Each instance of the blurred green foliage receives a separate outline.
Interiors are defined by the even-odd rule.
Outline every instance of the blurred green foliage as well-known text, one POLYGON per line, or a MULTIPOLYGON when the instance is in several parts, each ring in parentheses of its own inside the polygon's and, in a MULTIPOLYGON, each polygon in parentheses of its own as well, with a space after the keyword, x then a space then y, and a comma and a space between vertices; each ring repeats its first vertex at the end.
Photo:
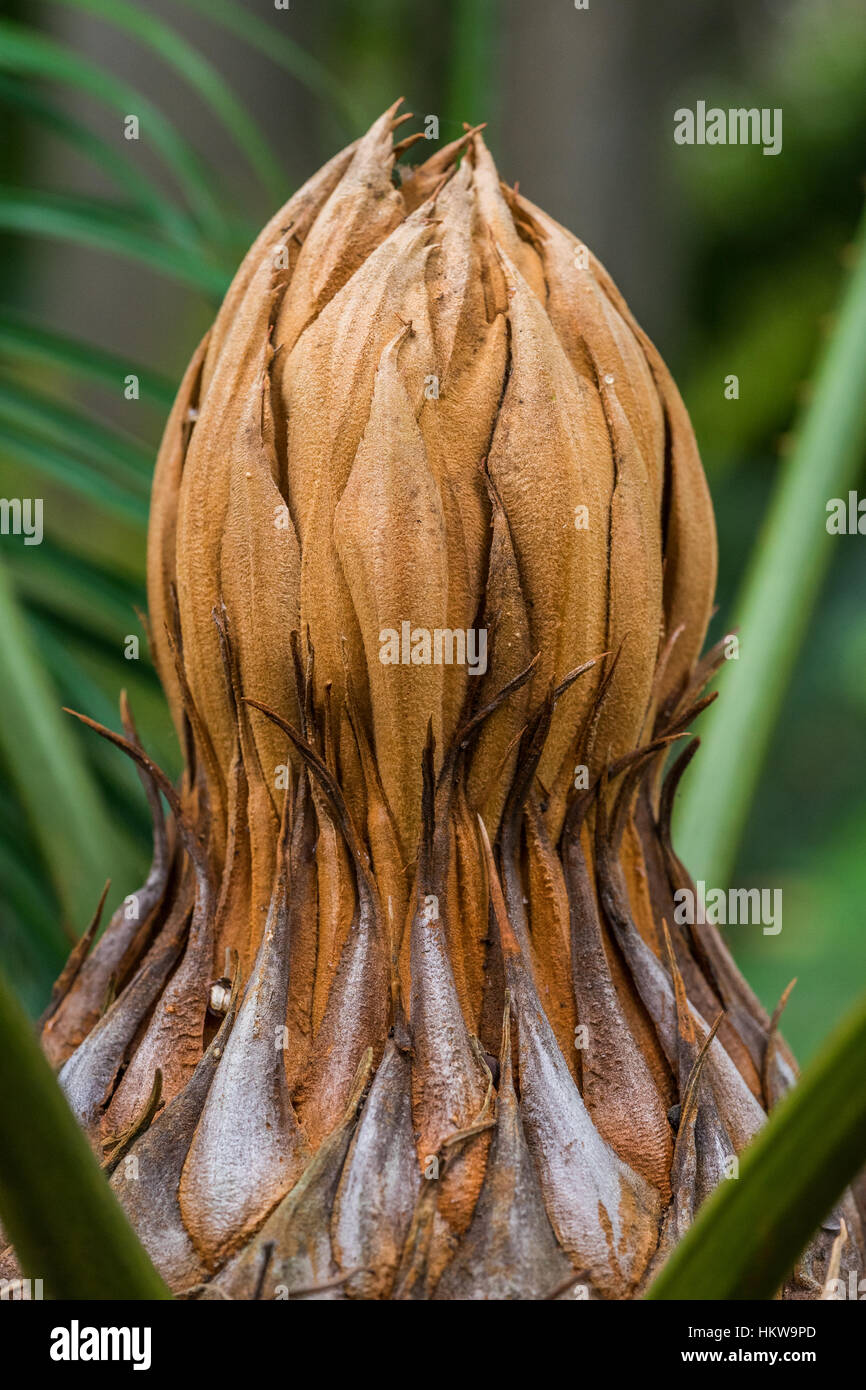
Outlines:
MULTIPOLYGON (((692 76, 690 88, 712 94, 712 104, 783 107, 784 154, 758 160, 751 148, 677 149, 674 170, 682 186, 690 231, 689 329, 672 362, 696 429, 716 508, 720 547, 718 610, 711 638, 730 630, 743 572, 762 524, 795 413, 807 400, 817 358, 832 326, 863 204, 866 142, 866 12, 861 5, 842 0, 821 6, 795 5, 754 64, 746 92, 743 77, 717 72, 710 58, 705 76, 692 76), (740 400, 726 401, 722 383, 730 372, 740 376, 740 400), (762 165, 776 165, 770 178, 762 165)), ((786 1011, 784 1028, 802 1059, 810 1055, 861 991, 866 970, 863 928, 866 893, 864 786, 866 779, 866 633, 862 617, 866 600, 866 546, 860 536, 833 537, 830 575, 811 619, 758 784, 732 878, 738 885, 783 887, 785 924, 779 937, 764 938, 757 927, 729 927, 726 936, 754 987, 770 1010, 791 978, 799 980, 786 1011)), ((737 698, 730 684, 724 699, 737 698)))

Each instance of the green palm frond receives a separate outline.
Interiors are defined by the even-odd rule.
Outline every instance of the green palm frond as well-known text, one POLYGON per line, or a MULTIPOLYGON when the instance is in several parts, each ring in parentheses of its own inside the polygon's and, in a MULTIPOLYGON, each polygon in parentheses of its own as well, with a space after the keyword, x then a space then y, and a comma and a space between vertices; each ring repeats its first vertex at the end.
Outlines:
POLYGON ((5 671, 2 718, 0 722, 0 751, 52 876, 57 893, 70 921, 80 930, 92 913, 95 900, 93 885, 105 874, 106 851, 125 881, 138 872, 137 855, 109 818, 102 799, 60 706, 31 627, 19 605, 5 568, 0 570, 0 624, 4 633, 5 671))
POLYGON ((166 410, 171 404, 175 393, 175 385, 160 373, 136 363, 105 352, 92 345, 55 332, 8 310, 0 315, 0 359, 9 370, 33 365, 39 368, 46 367, 54 374, 68 374, 71 378, 94 382, 116 392, 128 374, 134 375, 138 381, 140 395, 166 410))
POLYGON ((210 22, 225 29, 278 65, 299 82, 316 98, 339 113, 350 136, 357 136, 367 123, 369 113, 361 112, 343 84, 337 81, 327 68, 288 36, 277 32, 248 9, 231 0, 180 0, 183 4, 199 13, 210 22))
POLYGON ((723 1182, 707 1200, 694 1225, 673 1252, 647 1294, 650 1299, 667 1300, 773 1299, 795 1262, 844 1189, 857 1174, 866 1156, 866 1092, 862 1084, 863 1055, 866 1048, 866 998, 862 1000, 838 1029, 792 1093, 781 1102, 743 1156, 738 1177, 723 1182))
POLYGON ((106 141, 63 111, 20 77, 0 76, 0 100, 6 108, 25 115, 62 139, 99 169, 128 196, 131 204, 167 236, 175 240, 188 241, 194 237, 194 229, 188 217, 165 196, 149 176, 130 162, 129 158, 119 153, 106 141))
POLYGON ((832 538, 826 529, 828 499, 847 496, 861 472, 866 444, 866 215, 857 238, 854 266, 833 332, 820 363, 809 403, 796 427, 796 444, 782 468, 735 610, 740 655, 737 661, 727 662, 718 682, 723 696, 708 713, 701 755, 685 784, 677 819, 680 853, 714 884, 728 883, 769 742, 829 564, 832 538))
POLYGON ((59 1298, 162 1300, 171 1297, 131 1228, 105 1178, 14 998, 0 979, 0 1046, 4 1061, 4 1103, 10 1113, 28 1115, 27 1126, 16 1123, 6 1127, 0 1158, 0 1213, 28 1276, 44 1277, 49 1297, 59 1298))
POLYGON ((95 15, 130 34, 157 54, 194 89, 227 129, 266 189, 271 200, 278 206, 285 200, 285 177, 263 133, 225 83, 217 70, 191 45, 166 23, 125 0, 57 0, 57 2, 95 15))
MULTIPOLYGON (((146 131, 148 141, 161 156, 175 176, 199 223, 199 229, 218 246, 223 238, 226 223, 210 177, 195 154, 160 110, 135 89, 98 65, 89 61, 55 41, 13 21, 0 20, 0 70, 20 76, 43 79, 71 86, 112 107, 123 116, 135 113, 146 131)), ((188 245, 196 240, 194 225, 178 237, 188 245)))
POLYGON ((163 240, 131 209, 101 201, 68 195, 0 187, 0 230, 68 241, 140 262, 181 284, 219 300, 228 285, 231 274, 193 248, 163 240))

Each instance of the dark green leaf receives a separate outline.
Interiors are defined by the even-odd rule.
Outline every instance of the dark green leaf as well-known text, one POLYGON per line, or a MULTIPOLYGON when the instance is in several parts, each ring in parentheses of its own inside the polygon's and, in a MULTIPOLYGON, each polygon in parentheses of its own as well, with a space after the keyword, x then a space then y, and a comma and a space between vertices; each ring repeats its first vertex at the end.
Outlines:
POLYGON ((356 135, 365 126, 365 114, 358 110, 347 91, 322 64, 286 35, 280 33, 249 10, 231 0, 183 0, 187 5, 201 14, 211 22, 226 29, 279 65, 315 95, 341 112, 348 125, 348 131, 356 135))
POLYGON ((224 232, 223 214, 198 158, 180 137, 161 111, 131 86, 114 76, 108 68, 91 62, 46 36, 8 20, 0 20, 0 68, 9 72, 66 83, 86 92, 89 96, 115 108, 123 116, 133 114, 138 116, 145 141, 157 150, 172 170, 208 236, 219 242, 224 232))
POLYGON ((195 89, 228 130, 260 178, 272 201, 278 206, 286 199, 286 178, 259 128, 227 86, 221 74, 190 44, 173 29, 156 16, 123 0, 57 0, 78 9, 85 10, 130 33, 156 53, 195 89))
POLYGON ((60 548, 46 537, 39 549, 39 564, 32 564, 23 550, 7 552, 6 563, 15 580, 16 588, 22 600, 90 632, 94 637, 116 648, 121 635, 127 632, 135 621, 135 608, 143 606, 145 599, 143 588, 60 548))
POLYGON ((44 870, 38 857, 28 858, 26 854, 26 836, 22 834, 20 811, 12 802, 3 818, 4 831, 0 847, 0 878, 3 884, 4 949, 7 943, 10 926, 7 915, 10 908, 21 920, 31 952, 45 962, 50 978, 46 977, 47 985, 57 976, 69 952, 70 943, 60 927, 60 914, 57 903, 46 884, 44 870))
POLYGON ((47 1292, 56 1299, 163 1300, 171 1296, 128 1223, 73 1116, 24 1015, 4 982, 0 979, 0 1091, 4 1101, 0 1116, 0 1214, 27 1276, 44 1279, 47 1292))
POLYGON ((187 215, 171 204, 147 175, 127 155, 121 155, 98 136, 48 101, 29 84, 16 78, 0 77, 0 101, 38 121, 66 141, 89 159, 126 192, 132 203, 177 241, 196 241, 195 227, 187 215))
POLYGON ((91 915, 100 888, 110 872, 119 888, 135 879, 138 869, 137 854, 122 838, 106 812, 69 720, 64 716, 4 567, 0 567, 0 626, 4 640, 4 677, 0 691, 0 749, 70 922, 79 930, 91 915))
POLYGON ((859 231, 856 265, 816 378, 810 403, 797 429, 794 450, 784 465, 734 611, 733 627, 739 634, 739 659, 725 662, 719 681, 720 696, 701 730, 704 745, 684 783, 676 819, 678 853, 707 881, 720 886, 728 882, 770 738, 830 560, 833 538, 827 531, 827 503, 833 497, 846 499, 858 476, 866 446, 866 218, 859 231))
POLYGON ((454 8, 454 27, 449 46, 450 69, 446 108, 447 115, 458 133, 462 122, 473 124, 495 120, 498 113, 498 95, 495 75, 498 70, 496 47, 501 25, 495 0, 461 0, 454 8))
POLYGON ((77 452, 95 464, 101 465, 123 485, 144 498, 149 496, 154 454, 151 449, 130 435, 111 428, 25 385, 0 377, 0 418, 77 452))
POLYGON ((54 332, 7 311, 0 318, 0 354, 9 355, 16 363, 31 362, 55 367, 94 381, 116 392, 121 390, 125 376, 132 373, 138 377, 140 394, 163 406, 171 406, 176 392, 176 384, 151 370, 101 350, 91 345, 54 332))
POLYGON ((88 499, 100 507, 106 518, 113 516, 122 521, 145 528, 149 509, 145 497, 135 494, 106 478, 104 474, 72 455, 24 433, 6 421, 0 434, 3 456, 59 483, 81 498, 88 499))
POLYGON ((866 1087, 862 1084, 866 1051, 866 997, 833 1035, 795 1088, 773 1112, 764 1128, 741 1158, 739 1177, 724 1182, 705 1204, 690 1231, 675 1250, 648 1291, 648 1299, 772 1299, 803 1250, 844 1189, 866 1161, 866 1087))
POLYGON ((230 280, 230 275, 191 250, 158 240, 138 217, 108 204, 56 194, 7 188, 0 189, 0 230, 67 240, 142 262, 165 276, 215 298, 222 296, 230 280))

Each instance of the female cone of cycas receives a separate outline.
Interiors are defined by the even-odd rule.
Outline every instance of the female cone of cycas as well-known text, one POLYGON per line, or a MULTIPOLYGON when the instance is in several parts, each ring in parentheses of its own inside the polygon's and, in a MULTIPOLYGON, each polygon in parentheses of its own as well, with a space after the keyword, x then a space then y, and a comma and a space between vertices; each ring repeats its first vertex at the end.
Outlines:
MULTIPOLYGON (((718 654, 699 659, 713 600, 716 562, 712 508, 689 422, 671 376, 588 248, 500 179, 478 130, 400 172, 396 106, 312 178, 275 216, 252 247, 186 373, 161 446, 153 492, 148 576, 151 644, 187 761, 176 790, 144 754, 125 706, 125 735, 107 734, 137 761, 155 818, 153 871, 92 950, 79 946, 56 989, 43 1037, 67 1095, 152 1258, 172 1287, 199 1297, 464 1298, 628 1297, 639 1294, 794 1076, 791 1058, 712 927, 679 925, 673 895, 690 882, 670 843, 674 789, 696 745, 687 736, 718 654)), ((817 1238, 787 1292, 819 1293, 833 1232, 817 1238)), ((860 1239, 856 1209, 845 1199, 850 1251, 860 1239)))

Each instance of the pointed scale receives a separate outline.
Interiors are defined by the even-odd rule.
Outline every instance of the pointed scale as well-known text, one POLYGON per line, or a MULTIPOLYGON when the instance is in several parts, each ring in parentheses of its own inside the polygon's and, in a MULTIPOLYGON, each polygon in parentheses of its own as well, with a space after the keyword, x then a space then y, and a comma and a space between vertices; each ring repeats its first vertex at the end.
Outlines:
POLYGON ((530 1151, 535 1161, 545 1205, 560 1244, 597 1293, 610 1298, 624 1298, 636 1287, 657 1245, 661 1203, 657 1190, 619 1159, 595 1127, 561 1053, 538 997, 518 939, 510 924, 492 853, 486 844, 493 914, 501 938, 507 982, 517 1023, 520 1113, 530 1151))
MULTIPOLYGON (((220 598, 218 583, 226 508, 230 514, 228 542, 243 524, 238 509, 242 504, 243 483, 237 481, 232 494, 225 460, 233 459, 233 423, 222 420, 239 403, 256 402, 255 375, 262 360, 270 363, 272 322, 309 229, 353 158, 355 146, 349 146, 314 175, 267 224, 248 253, 225 298, 212 331, 202 375, 197 434, 181 461, 185 475, 180 486, 180 505, 174 507, 176 527, 162 548, 170 552, 166 565, 177 571, 182 608, 189 594, 184 627, 192 688, 201 691, 200 678, 218 669, 211 612, 220 598), (205 661, 208 671, 199 671, 199 647, 209 651, 205 661), (191 532, 183 529, 188 507, 192 511, 191 532), (199 554, 205 563, 195 564, 199 554)), ((269 535, 277 553, 291 549, 291 519, 281 494, 272 501, 281 507, 279 515, 272 514, 258 541, 258 553, 264 553, 269 535)), ((277 452, 274 480, 282 490, 285 479, 285 420, 281 409, 270 447, 277 452)), ((232 730, 222 707, 214 724, 214 709, 204 709, 209 732, 224 751, 232 730)), ((266 484, 259 466, 250 471, 251 507, 260 509, 266 484)), ((208 767, 217 846, 220 842, 218 776, 208 767)), ((150 585, 158 584, 159 554, 149 555, 150 585)), ((291 569, 291 558, 281 554, 274 564, 281 576, 291 569)), ((279 671, 281 663, 269 663, 268 673, 279 671)), ((215 687, 216 700, 222 702, 222 692, 215 687)), ((240 430, 241 456, 245 441, 240 430)), ((249 658, 254 661, 255 642, 249 658)))
POLYGON ((414 330, 406 328, 396 334, 383 352, 376 375, 368 422, 344 491, 334 514, 334 534, 343 572, 349 586, 366 656, 366 676, 373 707, 373 734, 384 790, 396 818, 405 857, 414 858, 420 832, 421 760, 428 723, 431 717, 438 745, 443 739, 443 692, 449 670, 431 652, 425 664, 383 663, 381 633, 388 629, 400 634, 404 621, 429 633, 448 628, 449 557, 445 514, 409 393, 410 385, 400 366, 401 349, 414 330))
POLYGON ((317 753, 295 729, 267 708, 248 698, 247 703, 280 725, 328 797, 332 815, 340 830, 351 857, 356 879, 356 910, 329 995, 322 1022, 315 1035, 311 1063, 296 1093, 297 1111, 314 1152, 339 1121, 352 1090, 357 1068, 369 1049, 377 1062, 381 1057, 389 1025, 390 989, 385 928, 379 898, 362 848, 337 781, 317 753))
MULTIPOLYGON (((459 170, 434 197, 432 214, 436 240, 425 267, 432 339, 428 376, 436 374, 436 392, 425 389, 418 419, 430 466, 441 497, 448 552, 447 628, 466 631, 474 626, 481 606, 488 545, 489 508, 482 470, 502 396, 507 360, 506 294, 503 279, 479 213, 469 160, 464 159, 459 170)), ((458 665, 447 671, 443 694, 443 740, 450 743, 462 710, 468 687, 482 680, 458 665)))
POLYGON ((490 237, 501 249, 537 301, 544 305, 546 293, 543 264, 535 246, 520 236, 507 202, 503 194, 498 172, 481 134, 473 137, 468 156, 473 172, 473 185, 481 221, 487 227, 490 237))
POLYGON ((355 882, 351 862, 340 830, 332 815, 326 798, 319 787, 313 786, 312 793, 318 827, 315 852, 318 900, 317 949, 311 1020, 314 1033, 318 1031, 324 1017, 332 987, 356 912, 355 882))
POLYGON ((202 1054, 207 1001, 213 961, 213 886, 208 865, 197 845, 197 861, 193 864, 196 886, 193 914, 183 955, 176 970, 162 990, 153 1013, 108 1108, 103 1124, 106 1140, 118 1135, 136 1120, 147 1100, 157 1070, 162 1071, 164 1100, 167 1104, 186 1084, 202 1054))
POLYGON ((292 1094, 306 1070, 313 1041, 312 1004, 317 958, 318 905, 317 900, 315 815, 310 794, 308 777, 302 772, 300 781, 306 793, 297 797, 295 808, 292 841, 291 911, 288 972, 289 992, 286 1022, 288 1032, 285 1056, 287 1077, 292 1094))
POLYGON ((568 896, 562 865, 550 842, 537 796, 530 797, 525 813, 526 871, 529 902, 529 918, 541 998, 564 1056, 575 1064, 569 1066, 576 1077, 576 1062, 574 1045, 575 1027, 578 1021, 572 979, 570 940, 570 918, 568 896))
POLYGON ((411 1100, 411 1063, 407 1053, 392 1036, 388 1042, 360 1116, 342 1173, 334 1205, 332 1232, 335 1259, 341 1271, 363 1270, 346 1283, 347 1296, 365 1299, 389 1297, 412 1217, 420 1182, 412 1125, 411 1100))
POLYGON ((476 820, 469 804, 464 783, 460 777, 455 788, 451 813, 449 866, 445 918, 451 941, 449 948, 453 967, 459 960, 460 980, 458 987, 464 1017, 473 1034, 478 1032, 484 989, 484 976, 488 926, 488 906, 486 880, 478 871, 480 850, 476 820))
MULTIPOLYGON (((716 923, 705 923, 699 928, 692 925, 690 933, 696 956, 704 973, 713 984, 727 1011, 740 1043, 740 1052, 748 1048, 748 1055, 763 1080, 764 1095, 770 1106, 774 1097, 790 1088, 798 1078, 796 1064, 789 1048, 773 1029, 772 1022, 752 989, 738 970, 716 923)), ((673 850, 670 825, 673 800, 679 779, 698 741, 694 740, 670 770, 663 785, 658 832, 671 892, 686 886, 695 892, 693 881, 673 850)), ((748 1061, 731 1052, 742 1071, 749 1080, 748 1061)), ((723 1030, 721 1039, 727 1047, 727 1036, 723 1030)))
POLYGON ((535 1167, 523 1131, 513 1077, 511 1049, 509 999, 504 1015, 495 1129, 482 1190, 471 1223, 436 1288, 435 1300, 520 1300, 539 1299, 571 1273, 571 1264, 558 1244, 546 1212, 535 1167))
POLYGON ((574 1049, 574 1002, 569 982, 570 978, 567 944, 568 909, 561 869, 552 852, 531 790, 549 734, 557 701, 578 679, 592 670, 596 662, 590 661, 572 671, 558 687, 552 687, 521 736, 517 757, 517 772, 505 807, 500 839, 500 872, 508 920, 521 948, 534 983, 573 1077, 578 1078, 574 1049), (536 834, 529 833, 534 816, 536 834))
MULTIPOLYGON (((479 679, 478 701, 482 706, 507 682, 526 669, 534 654, 528 610, 510 526, 495 484, 485 469, 485 476, 492 514, 483 620, 487 633, 489 660, 487 673, 479 679)), ((490 834, 495 837, 516 767, 518 739, 525 725, 529 710, 530 692, 527 686, 500 706, 484 723, 470 756, 467 787, 470 803, 479 806, 490 834)))
MULTIPOLYGON (((247 505, 261 513, 272 463, 264 433, 262 373, 273 323, 286 281, 284 243, 264 250, 226 334, 214 372, 202 394, 198 416, 185 458, 177 508, 177 590, 185 672, 193 700, 211 741, 221 777, 208 770, 208 791, 217 842, 221 852, 226 815, 225 773, 231 762, 237 725, 223 671, 219 633, 212 616, 223 604, 221 561, 224 546, 239 568, 233 599, 234 617, 242 627, 248 612, 251 566, 268 555, 266 535, 274 541, 269 563, 263 563, 271 578, 279 577, 280 593, 293 592, 292 540, 288 526, 279 532, 273 510, 267 521, 268 530, 251 549, 244 512, 247 505), (248 418, 238 421, 239 404, 243 405, 248 418)), ((284 503, 281 493, 275 496, 271 477, 271 495, 276 506, 284 503)))
POLYGON ((185 704, 167 634, 175 629, 174 613, 177 578, 177 521, 178 499, 185 458, 199 409, 202 373, 212 334, 210 330, 201 341, 186 370, 166 425, 155 466, 151 494, 147 550, 147 590, 150 645, 160 682, 168 698, 176 731, 182 747, 187 743, 185 704))
POLYGON ((236 986, 229 1007, 219 1029, 182 1092, 156 1118, 125 1156, 111 1178, 111 1184, 142 1243, 173 1292, 180 1292, 206 1277, 207 1269, 194 1247, 183 1221, 178 1198, 178 1185, 193 1136, 237 1012, 237 990, 236 986))
MULTIPOLYGON (((670 977, 637 931, 631 918, 620 868, 611 855, 602 818, 597 820, 596 855, 600 901, 606 918, 625 959, 642 1001, 654 1025, 660 1042, 670 1065, 676 1072, 679 1046, 675 995, 670 977)), ((767 1117, 728 1054, 716 1038, 713 1042, 706 1065, 713 1087, 720 1116, 738 1152, 752 1138, 767 1117)), ((705 1032, 709 1026, 692 1007, 696 1024, 705 1032)))
MULTIPOLYGON (((326 686, 331 685, 334 709, 343 708, 346 664, 362 715, 372 729, 367 644, 371 644, 378 672, 386 670, 379 660, 379 628, 368 630, 369 608, 363 606, 364 589, 355 596, 363 609, 357 615, 344 565, 354 574, 353 561, 373 569, 382 560, 383 532, 369 503, 355 496, 355 514, 344 518, 336 513, 360 449, 359 467, 388 442, 367 429, 376 376, 382 353, 403 325, 412 325, 400 354, 400 374, 412 404, 389 433, 417 455, 414 402, 420 403, 429 358, 424 273, 432 231, 423 209, 392 233, 308 329, 282 365, 282 394, 288 418, 288 491, 301 547, 301 621, 316 651, 315 696, 318 705, 324 704, 326 686), (348 554, 340 542, 343 519, 348 525, 347 543, 358 543, 348 554)), ((405 833, 393 787, 385 786, 403 837, 405 833)), ((416 620, 411 611, 389 615, 388 626, 416 620)), ((388 765, 380 759, 384 781, 388 765)), ((345 511, 354 499, 348 493, 345 511)))
POLYGON ((255 1230, 302 1173, 309 1152, 289 1097, 283 1050, 288 988, 290 914, 289 897, 289 867, 286 861, 287 822, 278 850, 278 865, 267 926, 234 1028, 230 1034, 183 1169, 179 1196, 184 1222, 205 1262, 211 1267, 234 1248, 248 1231, 255 1230))
POLYGON ((728 1166, 733 1155, 733 1144, 719 1114, 712 1086, 703 1076, 704 1066, 721 1021, 720 1014, 699 1045, 695 1021, 686 994, 685 984, 678 967, 669 932, 663 923, 667 962, 675 993, 679 1045, 678 1060, 678 1079, 680 1102, 680 1126, 687 1112, 694 1131, 694 1164, 689 1176, 692 1214, 708 1194, 730 1174, 728 1166))
POLYGON ((405 204, 391 177, 395 157, 391 138, 398 101, 373 124, 354 148, 349 161, 308 232, 297 260, 290 290, 277 323, 275 340, 290 352, 311 320, 317 317, 405 216, 405 204))
MULTIPOLYGON (((472 1127, 484 1113, 488 1100, 490 1080, 473 1045, 461 1010, 448 951, 444 916, 449 835, 447 821, 443 824, 441 804, 437 806, 438 823, 434 828, 433 751, 429 743, 424 760, 424 817, 426 832, 418 869, 415 906, 410 929, 411 988, 410 1014, 413 1060, 412 1097, 413 1118, 420 1166, 423 1170, 451 1136, 472 1127)), ((460 1233, 468 1225, 482 1181, 489 1138, 481 1135, 468 1143, 448 1168, 439 1187, 437 1209, 451 1228, 460 1233)))
POLYGON ((385 794, 378 767, 358 711, 351 682, 347 680, 347 706, 365 785, 367 813, 366 827, 374 873, 387 926, 389 960, 393 960, 398 953, 408 905, 409 882, 393 815, 385 794))
POLYGON ((673 1199, 665 1214, 658 1251, 645 1280, 648 1285, 675 1245, 688 1230, 703 1199, 718 1183, 730 1176, 725 1165, 730 1155, 726 1135, 720 1123, 711 1088, 702 1083, 704 1065, 717 1030, 717 1023, 706 1036, 699 1050, 695 1047, 689 1050, 694 1059, 681 1091, 677 1137, 671 1174, 673 1199))
POLYGON ((334 156, 296 191, 266 224, 244 258, 223 301, 215 321, 202 384, 205 392, 209 389, 213 375, 222 356, 233 347, 232 330, 238 318, 248 312, 247 293, 264 260, 272 260, 275 246, 283 243, 289 233, 294 261, 317 218, 354 158, 358 142, 354 142, 334 156))
POLYGON ((654 377, 664 413, 667 439, 666 458, 667 519, 664 536, 664 594, 665 628, 667 635, 683 628, 666 669, 662 697, 683 687, 700 655, 712 610, 717 574, 717 542, 713 505, 689 417, 679 392, 658 351, 642 331, 636 329, 654 377))
POLYGON ((613 376, 623 410, 635 436, 645 442, 648 476, 652 485, 657 520, 661 515, 664 474, 665 427, 656 385, 630 318, 624 318, 597 280, 588 250, 580 241, 540 209, 519 194, 503 189, 519 230, 535 240, 544 267, 547 314, 576 372, 591 382, 597 377, 613 376))
POLYGON ((609 698, 601 712, 596 743, 603 760, 618 758, 638 747, 651 710, 654 678, 662 623, 662 556, 656 505, 644 455, 644 442, 635 436, 619 400, 616 383, 601 378, 599 388, 615 463, 615 484, 611 500, 609 537, 611 558, 607 628, 604 646, 620 653, 609 698))
POLYGON ((369 1049, 361 1058, 349 1092, 343 1114, 299 1180, 268 1219, 255 1240, 230 1262, 210 1287, 214 1295, 248 1299, 255 1296, 282 1299, 303 1293, 310 1297, 330 1301, 343 1298, 344 1277, 336 1264, 331 1237, 331 1220, 336 1192, 356 1123, 357 1111, 372 1068, 372 1054, 369 1049), (318 1285, 329 1286, 316 1293, 318 1285))
MULTIPOLYGON (((503 266, 509 286, 510 370, 488 457, 488 470, 506 514, 530 622, 532 653, 541 653, 532 691, 534 702, 541 699, 548 686, 605 649, 609 555, 608 523, 614 479, 611 443, 597 391, 574 374, 545 312, 516 268, 503 256, 503 266)), ((576 731, 592 701, 599 673, 573 687, 557 707, 538 773, 543 786, 550 785, 573 746, 576 731)))
POLYGON ((158 998, 181 951, 188 931, 193 891, 188 883, 189 891, 180 891, 168 919, 133 978, 61 1068, 58 1079, 73 1112, 94 1143, 99 1141, 101 1117, 133 1039, 158 998))
POLYGON ((570 910, 571 970, 578 1022, 587 1029, 587 1041, 580 1053, 581 1092, 585 1103, 601 1135, 627 1163, 657 1188, 665 1199, 669 1197, 673 1139, 665 1105, 631 1029, 612 978, 604 943, 595 892, 591 883, 577 825, 565 844, 563 855, 570 910))
POLYGON ((147 1105, 157 1071, 162 1073, 162 1094, 167 1103, 182 1089, 202 1054, 208 988, 213 956, 214 883, 212 866, 207 847, 208 816, 203 814, 195 825, 171 782, 138 744, 71 710, 66 710, 132 758, 150 776, 172 809, 179 837, 192 868, 195 885, 192 917, 181 962, 156 1001, 156 1005, 102 1122, 105 1141, 118 1137, 135 1124, 147 1105))
MULTIPOLYGON (((135 766, 143 785, 151 814, 153 846, 151 867, 142 889, 126 897, 116 910, 104 932, 83 962, 68 992, 61 998, 43 1026, 41 1040, 43 1049, 54 1066, 59 1067, 80 1044, 97 1022, 103 1010, 110 990, 133 964, 155 921, 166 893, 172 860, 159 792, 150 772, 140 764, 135 766)), ((125 695, 121 699, 121 711, 128 735, 140 747, 125 695)))
MULTIPOLYGON (((292 517, 281 492, 270 391, 271 346, 267 340, 262 344, 260 375, 248 400, 241 402, 237 430, 246 447, 234 451, 230 460, 230 487, 219 556, 220 587, 238 670, 238 685, 297 724, 299 714, 290 660, 274 660, 275 651, 300 624, 300 551, 292 517)), ((252 834, 275 841, 282 798, 276 772, 287 761, 288 741, 270 721, 255 720, 245 755, 247 776, 256 805, 260 787, 272 804, 261 806, 252 834)), ((268 881, 265 902, 271 889, 268 881)))
MULTIPOLYGON (((705 1017, 713 1017, 723 1006, 725 1014, 719 1033, 720 1039, 757 1098, 763 1099, 761 1075, 766 1050, 768 1018, 753 994, 751 1006, 746 993, 751 994, 735 967, 714 924, 692 924, 687 932, 674 921, 671 935, 675 954, 691 1000, 705 1017), (760 1013, 756 1018, 754 1005, 760 1013)), ((673 850, 671 839, 671 817, 673 801, 680 778, 698 745, 698 740, 693 740, 674 763, 664 780, 656 832, 656 840, 667 877, 668 899, 664 915, 673 913, 675 892, 688 888, 697 902, 695 885, 673 850)))

